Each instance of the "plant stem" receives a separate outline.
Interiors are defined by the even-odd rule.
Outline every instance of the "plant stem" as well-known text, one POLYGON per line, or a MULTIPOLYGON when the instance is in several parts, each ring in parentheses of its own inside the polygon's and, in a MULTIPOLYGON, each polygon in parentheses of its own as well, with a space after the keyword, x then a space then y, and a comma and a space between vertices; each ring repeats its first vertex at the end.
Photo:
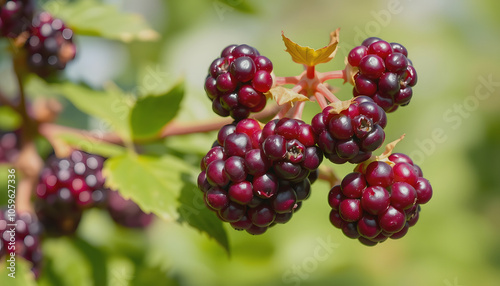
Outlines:
POLYGON ((318 84, 317 87, 317 91, 323 95, 326 99, 332 103, 334 102, 338 102, 340 101, 327 87, 323 84, 318 84))
POLYGON ((316 92, 314 95, 317 101, 320 106, 320 107, 322 110, 328 106, 328 104, 326 100, 323 95, 319 92, 316 92))
POLYGON ((294 108, 293 115, 292 113, 292 118, 297 119, 302 119, 302 114, 304 109, 305 103, 305 101, 300 101, 302 102, 297 102, 296 106, 294 108))
POLYGON ((332 71, 321 73, 319 73, 318 77, 320 81, 321 82, 325 82, 326 80, 337 79, 344 79, 345 81, 345 70, 335 70, 337 71, 332 71))
POLYGON ((312 79, 316 76, 315 67, 316 66, 307 66, 306 70, 307 74, 307 78, 312 79))
POLYGON ((23 78, 23 72, 17 69, 16 63, 14 61, 14 68, 19 90, 19 102, 18 111, 20 112, 23 122, 21 130, 21 143, 20 154, 14 165, 19 172, 20 181, 17 188, 16 207, 19 211, 28 211, 32 212, 33 208, 31 204, 31 198, 32 190, 36 188, 39 174, 43 166, 43 162, 38 153, 35 145, 33 141, 37 133, 37 124, 29 115, 27 109, 27 103, 24 89, 23 78))
POLYGON ((293 76, 291 77, 276 77, 275 79, 275 83, 278 87, 279 86, 287 84, 294 84, 294 85, 298 83, 300 79, 301 78, 297 76, 293 76))

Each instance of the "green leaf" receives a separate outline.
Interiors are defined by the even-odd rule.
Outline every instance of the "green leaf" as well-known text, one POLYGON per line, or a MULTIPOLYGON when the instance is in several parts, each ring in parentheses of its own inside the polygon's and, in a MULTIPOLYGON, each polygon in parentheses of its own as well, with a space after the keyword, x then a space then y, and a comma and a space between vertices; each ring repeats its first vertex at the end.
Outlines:
POLYGON ((78 109, 85 113, 101 119, 122 137, 122 139, 127 140, 130 138, 130 133, 127 121, 132 103, 130 98, 126 97, 119 89, 113 88, 103 91, 98 91, 82 85, 78 85, 68 82, 64 83, 50 85, 54 91, 70 100, 78 109))
POLYGON ((130 42, 134 40, 147 41, 157 40, 160 36, 157 32, 151 29, 142 16, 136 14, 119 11, 115 6, 98 2, 93 0, 82 1, 78 1, 71 3, 64 3, 59 0, 55 0, 49 2, 44 5, 44 9, 50 12, 57 17, 65 21, 68 26, 78 35, 97 36, 126 42, 130 42))
POLYGON ((229 255, 229 246, 227 234, 223 227, 222 222, 216 215, 205 206, 203 196, 200 190, 193 183, 185 181, 187 182, 181 192, 179 199, 181 204, 178 210, 180 215, 179 222, 186 222, 193 227, 215 239, 227 252, 229 255))
POLYGON ((22 120, 20 115, 15 111, 11 108, 7 106, 0 106, 0 129, 3 130, 14 130, 20 127, 21 123, 22 120))
POLYGON ((76 286, 81 285, 93 285, 92 280, 92 262, 87 259, 87 255, 84 255, 80 249, 76 247, 71 238, 67 237, 60 238, 55 238, 45 239, 42 248, 44 255, 44 271, 41 278, 40 284, 45 285, 72 285, 76 286), (55 280, 59 283, 54 283, 55 280))
POLYGON ((176 116, 179 110, 184 93, 184 87, 183 83, 179 83, 172 88, 171 90, 160 95, 152 95, 139 98, 133 108, 132 108, 130 116, 131 131, 134 139, 145 139, 154 137, 162 130, 164 126, 176 116))
POLYGON ((124 147, 117 145, 103 142, 92 137, 85 137, 87 136, 71 133, 63 133, 57 135, 56 139, 57 139, 66 144, 80 150, 90 153, 99 155, 107 158, 124 154, 126 150, 124 147))
POLYGON ((170 155, 165 155, 161 157, 153 157, 128 153, 120 156, 108 159, 104 165, 103 173, 106 178, 106 183, 108 187, 114 190, 118 190, 126 199, 131 199, 140 206, 142 210, 148 213, 151 212, 164 219, 177 219, 178 215, 177 211, 178 203, 177 199, 184 185, 182 176, 192 174, 192 167, 187 165, 184 161, 170 155))
POLYGON ((18 255, 15 255, 15 261, 14 272, 13 274, 7 267, 10 267, 5 260, 5 257, 2 258, 2 262, 0 262, 0 285, 18 286, 27 286, 36 285, 35 279, 30 269, 30 265, 31 263, 27 261, 18 255), (14 275, 14 277, 11 276, 14 275))

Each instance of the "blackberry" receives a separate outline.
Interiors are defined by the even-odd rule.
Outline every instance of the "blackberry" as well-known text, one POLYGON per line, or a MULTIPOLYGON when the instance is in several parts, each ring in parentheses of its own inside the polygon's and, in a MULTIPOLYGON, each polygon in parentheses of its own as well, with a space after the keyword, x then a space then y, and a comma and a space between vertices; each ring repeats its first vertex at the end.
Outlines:
POLYGON ((238 230, 245 230, 249 233, 254 235, 266 233, 267 229, 277 224, 288 222, 294 213, 299 210, 301 203, 309 197, 311 192, 311 182, 315 181, 318 175, 317 169, 322 159, 321 150, 315 146, 315 137, 310 126, 298 120, 286 118, 270 121, 262 130, 258 121, 251 119, 244 119, 238 122, 224 126, 219 131, 215 145, 201 161, 201 172, 198 177, 198 187, 204 194, 204 199, 208 208, 216 213, 221 220, 230 223, 232 227, 238 230))
POLYGON ((19 154, 20 144, 19 135, 19 131, 9 132, 0 132, 0 163, 4 163, 8 162, 13 163, 17 158, 19 154))
POLYGON ((27 31, 30 27, 33 16, 34 9, 34 5, 33 1, 29 0, 9 0, 5 1, 0 1, 4 4, 0 6, 0 34, 5 37, 11 38, 15 38, 19 36, 22 32, 27 31))
POLYGON ((153 220, 153 214, 147 214, 143 212, 137 204, 130 200, 127 200, 121 196, 119 192, 115 191, 108 191, 107 209, 111 217, 117 224, 130 228, 144 228, 148 226, 153 220))
POLYGON ((390 238, 395 239, 403 237, 411 226, 416 224, 421 209, 420 205, 428 202, 432 196, 432 188, 428 180, 424 178, 420 168, 406 155, 401 153, 395 153, 388 156, 387 161, 368 161, 357 166, 354 172, 347 175, 340 184, 333 187, 328 194, 328 201, 331 208, 330 219, 332 225, 342 230, 347 237, 357 239, 363 244, 371 246, 390 238))
POLYGON ((312 129, 318 136, 318 145, 329 160, 337 164, 342 164, 346 162, 355 163, 360 163, 370 158, 372 151, 376 150, 382 145, 385 138, 385 134, 384 129, 387 123, 386 113, 370 98, 366 96, 357 96, 351 103, 348 109, 343 110, 339 113, 332 112, 333 108, 329 106, 312 118, 312 129))
POLYGON ((272 63, 267 57, 260 55, 256 49, 250 46, 244 44, 242 45, 232 45, 228 46, 222 51, 221 56, 213 61, 209 68, 209 73, 205 81, 205 90, 207 95, 212 102, 213 111, 217 114, 224 117, 230 116, 236 120, 240 120, 248 117, 251 112, 259 112, 265 107, 266 101, 265 92, 269 91, 273 83, 271 74, 273 67, 272 63))
POLYGON ((76 47, 73 42, 73 32, 70 28, 66 27, 62 20, 54 18, 47 12, 41 12, 33 18, 32 25, 30 31, 30 36, 26 42, 25 47, 27 51, 27 63, 31 71, 42 77, 47 77, 57 71, 64 69, 67 63, 75 58, 76 52, 76 47))
POLYGON ((379 38, 372 37, 365 40, 362 45, 354 48, 348 53, 348 61, 351 66, 358 67, 359 71, 354 76, 354 87, 353 92, 354 96, 358 96, 363 95, 371 97, 375 102, 387 112, 393 112, 400 106, 405 106, 409 104, 413 93, 412 88, 417 82, 417 75, 416 71, 408 57, 407 49, 399 43, 389 43, 379 38))
POLYGON ((35 206, 39 219, 46 227, 48 233, 56 235, 66 235, 74 233, 79 223, 83 210, 95 206, 103 206, 105 202, 108 191, 104 186, 104 179, 102 175, 102 169, 104 158, 86 153, 81 151, 73 151, 69 157, 60 159, 53 157, 49 158, 46 165, 41 173, 39 182, 36 189, 36 195, 35 206))
POLYGON ((10 211, 3 207, 0 212, 0 258, 3 258, 5 254, 9 258, 9 254, 14 252, 32 263, 31 269, 37 279, 39 277, 42 266, 42 253, 40 245, 40 239, 43 229, 36 216, 27 212, 16 213, 14 217, 10 211))

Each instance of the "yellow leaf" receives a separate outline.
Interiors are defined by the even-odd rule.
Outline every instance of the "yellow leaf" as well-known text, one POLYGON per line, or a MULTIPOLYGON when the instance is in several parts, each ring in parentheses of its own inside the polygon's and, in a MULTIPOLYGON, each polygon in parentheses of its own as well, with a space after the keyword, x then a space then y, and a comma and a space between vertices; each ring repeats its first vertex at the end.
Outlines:
POLYGON ((268 91, 265 95, 269 98, 270 98, 276 101, 278 105, 283 105, 283 104, 296 102, 303 101, 309 101, 308 97, 293 91, 293 90, 286 88, 282 86, 277 86, 268 91))
POLYGON ((347 110, 353 101, 353 99, 350 100, 334 102, 328 105, 332 107, 332 108, 329 112, 333 114, 338 114, 344 110, 347 110))
POLYGON ((314 66, 318 64, 325 63, 329 62, 335 55, 337 51, 337 47, 339 39, 339 33, 340 27, 330 34, 330 41, 328 45, 324 47, 317 50, 309 47, 304 47, 299 45, 288 38, 287 38, 282 31, 282 37, 286 47, 286 51, 291 55, 294 62, 308 66, 314 66))
POLYGON ((352 85, 354 85, 354 76, 358 73, 359 69, 358 67, 354 67, 351 65, 349 63, 346 56, 344 63, 345 62, 346 67, 345 68, 346 78, 344 82, 344 83, 348 82, 352 85))

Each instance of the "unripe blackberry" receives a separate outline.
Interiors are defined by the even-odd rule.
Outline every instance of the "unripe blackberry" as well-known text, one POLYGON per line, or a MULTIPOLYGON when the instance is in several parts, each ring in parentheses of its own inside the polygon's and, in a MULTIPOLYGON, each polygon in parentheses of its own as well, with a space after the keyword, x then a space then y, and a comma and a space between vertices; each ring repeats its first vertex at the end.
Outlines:
POLYGON ((47 77, 56 72, 65 68, 67 63, 75 58, 76 52, 76 47, 73 42, 73 32, 70 28, 66 27, 62 20, 54 18, 47 12, 42 12, 34 17, 30 31, 30 36, 26 42, 25 47, 27 51, 27 63, 31 71, 42 77, 47 77))
POLYGON ((397 43, 389 43, 379 38, 373 37, 365 40, 362 45, 352 49, 348 55, 348 61, 350 65, 359 69, 359 72, 354 75, 354 87, 353 92, 356 97, 362 95, 371 97, 375 102, 387 112, 393 112, 400 106, 405 106, 409 104, 412 97, 412 88, 417 82, 417 76, 416 71, 411 62, 407 57, 408 53, 405 47, 397 43))
POLYGON ((5 37, 11 38, 15 38, 23 32, 28 30, 31 24, 32 18, 33 18, 34 4, 32 0, 7 0, 0 2, 4 4, 0 6, 0 34, 5 37))
POLYGON ((223 117, 230 116, 236 120, 240 120, 248 117, 251 112, 259 112, 266 106, 266 98, 263 93, 268 92, 273 83, 271 74, 273 67, 271 62, 267 57, 261 56, 256 49, 247 45, 230 45, 223 50, 220 58, 215 59, 209 67, 209 73, 205 81, 205 90, 207 95, 212 102, 214 112, 223 117))
POLYGON ((358 238, 361 243, 371 246, 390 238, 397 239, 402 237, 408 232, 408 228, 416 224, 419 216, 420 205, 428 202, 432 196, 432 188, 428 180, 424 179, 420 170, 407 155, 395 153, 388 156, 386 161, 368 161, 357 166, 354 172, 347 175, 340 184, 333 187, 329 192, 328 201, 331 208, 330 219, 332 225, 343 230, 347 237, 358 238))

